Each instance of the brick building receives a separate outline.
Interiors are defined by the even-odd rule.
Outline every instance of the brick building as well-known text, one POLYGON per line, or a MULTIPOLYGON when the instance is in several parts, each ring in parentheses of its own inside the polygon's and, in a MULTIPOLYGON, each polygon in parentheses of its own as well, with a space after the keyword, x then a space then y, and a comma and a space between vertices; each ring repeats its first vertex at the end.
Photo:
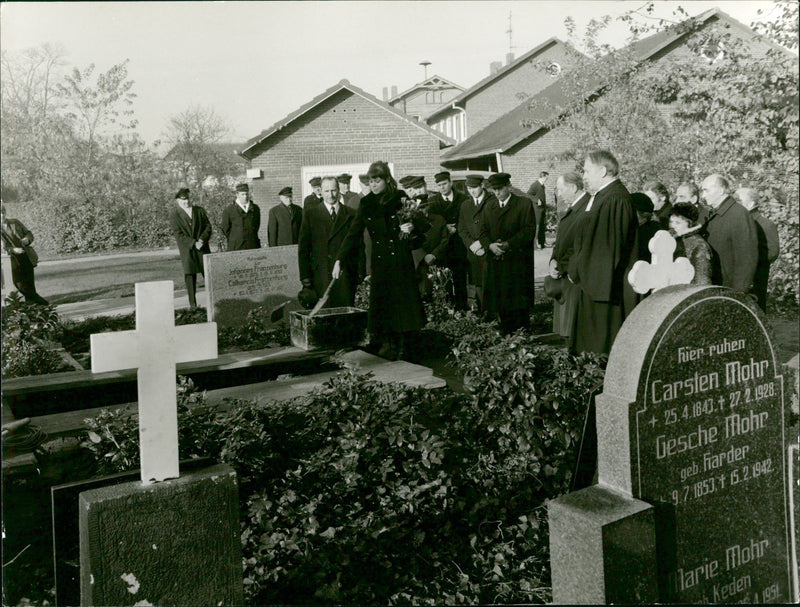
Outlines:
POLYGON ((496 61, 490 64, 488 76, 454 98, 450 102, 428 114, 424 119, 432 128, 443 133, 459 142, 463 141, 472 134, 478 132, 518 105, 522 96, 534 95, 551 84, 582 55, 569 45, 556 38, 551 38, 516 59, 510 52, 506 57, 506 65, 496 61))
MULTIPOLYGON (((452 170, 464 170, 468 169, 509 172, 515 184, 525 190, 538 176, 540 171, 547 170, 554 176, 575 169, 575 161, 558 159, 574 147, 564 128, 558 126, 558 120, 567 114, 574 105, 598 97, 607 85, 601 76, 594 76, 583 83, 584 89, 577 92, 567 78, 560 79, 524 101, 459 144, 443 151, 441 159, 442 165, 452 170)), ((636 63, 645 65, 646 69, 658 70, 658 61, 668 56, 672 58, 697 58, 687 45, 691 29, 677 25, 633 43, 620 51, 626 53, 636 63)), ((718 33, 725 33, 731 46, 748 45, 752 53, 757 57, 777 47, 760 39, 746 26, 718 9, 712 9, 695 18, 700 29, 717 28, 718 33)), ((708 62, 724 59, 725 50, 723 46, 701 50, 708 62)), ((555 178, 547 183, 547 200, 554 200, 555 178)), ((666 105, 662 111, 670 113, 666 105)))
POLYGON ((404 91, 387 99, 387 89, 384 87, 384 99, 391 106, 407 114, 418 121, 424 116, 426 116, 464 91, 463 87, 457 85, 437 75, 434 75, 404 91))
POLYGON ((302 199, 311 191, 308 181, 312 176, 335 175, 347 172, 354 176, 351 189, 359 191, 357 175, 366 171, 370 163, 376 160, 383 160, 389 163, 395 176, 399 177, 408 174, 423 175, 430 181, 440 169, 439 158, 442 149, 453 144, 453 140, 408 116, 345 80, 343 80, 245 143, 239 154, 248 161, 252 196, 265 215, 269 208, 279 203, 278 193, 285 185, 293 188, 295 202, 302 204, 302 199))

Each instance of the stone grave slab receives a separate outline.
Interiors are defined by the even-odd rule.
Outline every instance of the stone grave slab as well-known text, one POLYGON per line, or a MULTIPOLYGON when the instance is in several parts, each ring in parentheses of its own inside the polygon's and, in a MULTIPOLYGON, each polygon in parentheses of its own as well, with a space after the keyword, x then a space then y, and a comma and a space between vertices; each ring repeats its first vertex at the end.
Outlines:
MULTIPOLYGON (((111 486, 136 480, 140 475, 139 469, 133 471, 98 477, 51 487, 51 498, 53 554, 55 585, 55 605, 80 605, 80 585, 79 550, 80 542, 78 497, 84 491, 111 486)), ((185 473, 211 466, 215 463, 209 458, 198 458, 180 461, 180 469, 185 473)))
POLYGON ((679 287, 662 288, 641 303, 622 327, 610 355, 603 392, 597 399, 599 483, 655 506, 660 601, 687 603, 785 603, 793 599, 786 427, 783 376, 760 311, 747 297, 720 287, 679 287))
POLYGON ((235 471, 227 465, 218 465, 167 481, 146 485, 137 481, 84 491, 79 495, 80 569, 81 605, 235 605, 243 603, 242 569, 238 517, 239 505, 235 471))
POLYGON ((296 297, 302 287, 299 272, 297 245, 208 254, 204 256, 205 282, 208 295, 208 318, 222 327, 236 327, 244 323, 249 311, 258 306, 263 306, 273 310, 282 304, 286 304, 283 317, 287 319, 290 311, 302 309, 296 297))

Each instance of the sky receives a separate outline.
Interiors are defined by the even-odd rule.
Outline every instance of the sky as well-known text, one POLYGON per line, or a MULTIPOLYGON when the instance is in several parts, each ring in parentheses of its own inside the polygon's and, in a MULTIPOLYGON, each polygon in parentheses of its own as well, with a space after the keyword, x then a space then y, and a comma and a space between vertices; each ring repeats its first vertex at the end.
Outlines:
MULTIPOLYGON (((397 86, 399 93, 424 79, 424 69, 418 62, 429 61, 428 76, 436 74, 467 89, 487 75, 491 61, 503 61, 510 45, 517 57, 553 36, 569 41, 564 20, 571 15, 581 33, 590 19, 609 15, 616 17, 643 6, 645 1, 458 1, 206 2, 1 2, 0 7, 0 49, 11 54, 46 43, 63 45, 67 66, 83 68, 94 62, 100 72, 129 58, 128 73, 137 97, 133 106, 140 136, 150 144, 164 135, 168 119, 192 106, 210 107, 232 126, 229 141, 244 142, 344 78, 381 99, 383 87, 397 86)), ((778 16, 773 1, 691 1, 657 1, 654 15, 670 19, 679 5, 693 16, 716 6, 745 24, 778 16)), ((614 46, 623 46, 628 30, 620 23, 609 29, 604 40, 614 46)))

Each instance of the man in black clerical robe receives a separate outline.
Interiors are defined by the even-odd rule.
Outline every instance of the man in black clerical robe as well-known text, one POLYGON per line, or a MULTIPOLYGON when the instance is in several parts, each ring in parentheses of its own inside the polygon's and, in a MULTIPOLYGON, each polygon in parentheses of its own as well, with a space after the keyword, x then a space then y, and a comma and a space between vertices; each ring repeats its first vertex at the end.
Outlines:
POLYGON ((495 197, 487 203, 481 217, 480 244, 485 252, 486 262, 486 279, 484 285, 484 309, 488 317, 499 316, 502 333, 507 334, 529 325, 529 312, 534 300, 534 278, 533 241, 535 230, 535 222, 533 210, 529 200, 511 193, 510 174, 500 173, 489 177, 487 182, 495 197))
POLYGON ((587 351, 608 354, 625 317, 630 313, 636 301, 635 293, 627 280, 627 275, 638 254, 637 241, 638 220, 630 202, 630 194, 618 178, 619 164, 609 151, 601 150, 588 153, 584 166, 584 186, 592 195, 585 209, 576 220, 574 250, 568 264, 568 277, 580 288, 574 326, 568 341, 570 351, 577 353, 587 351))

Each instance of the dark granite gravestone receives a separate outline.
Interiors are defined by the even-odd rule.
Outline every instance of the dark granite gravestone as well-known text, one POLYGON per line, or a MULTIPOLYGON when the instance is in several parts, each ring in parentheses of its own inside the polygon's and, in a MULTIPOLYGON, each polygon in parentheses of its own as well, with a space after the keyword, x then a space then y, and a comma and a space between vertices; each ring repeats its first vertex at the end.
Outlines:
MULTIPOLYGON (((610 509, 591 496, 600 491, 611 491, 607 502, 633 500, 653 506, 654 518, 659 602, 702 603, 783 603, 795 600, 789 478, 783 376, 760 311, 748 297, 720 287, 675 286, 662 289, 641 302, 622 327, 611 351, 602 394, 597 397, 598 485, 550 502, 551 553, 581 555, 592 542, 562 530, 569 516, 586 521, 596 530, 606 523, 598 511, 610 509)), ((600 601, 581 587, 576 569, 591 570, 593 566, 574 558, 553 565, 553 594, 577 603, 600 601)), ((643 586, 629 574, 624 581, 631 586, 643 586)), ((598 585, 610 582, 608 570, 598 585)), ((612 557, 625 560, 617 547, 612 557)), ((618 602, 634 602, 630 596, 618 602)))
POLYGON ((289 311, 303 309, 296 297, 302 287, 299 275, 297 245, 208 254, 204 256, 204 275, 208 297, 208 318, 222 327, 242 325, 246 320, 248 312, 259 305, 272 310, 285 303, 285 313, 282 317, 288 319, 289 311))
POLYGON ((243 603, 242 570, 236 474, 228 465, 219 465, 151 485, 133 482, 85 491, 79 497, 81 605, 234 605, 243 603))
POLYGON ((599 482, 649 503, 655 507, 660 601, 682 603, 787 602, 792 598, 785 424, 784 385, 773 347, 759 310, 748 298, 725 288, 678 287, 665 288, 644 300, 625 323, 612 349, 602 394, 597 399, 599 482))
MULTIPOLYGON (((79 531, 79 515, 78 500, 80 493, 92 489, 110 486, 135 480, 141 475, 138 469, 132 471, 88 479, 51 487, 51 501, 54 569, 55 577, 55 605, 80 605, 79 531)), ((184 473, 210 466, 214 463, 210 458, 198 458, 180 461, 180 470, 184 473)))

